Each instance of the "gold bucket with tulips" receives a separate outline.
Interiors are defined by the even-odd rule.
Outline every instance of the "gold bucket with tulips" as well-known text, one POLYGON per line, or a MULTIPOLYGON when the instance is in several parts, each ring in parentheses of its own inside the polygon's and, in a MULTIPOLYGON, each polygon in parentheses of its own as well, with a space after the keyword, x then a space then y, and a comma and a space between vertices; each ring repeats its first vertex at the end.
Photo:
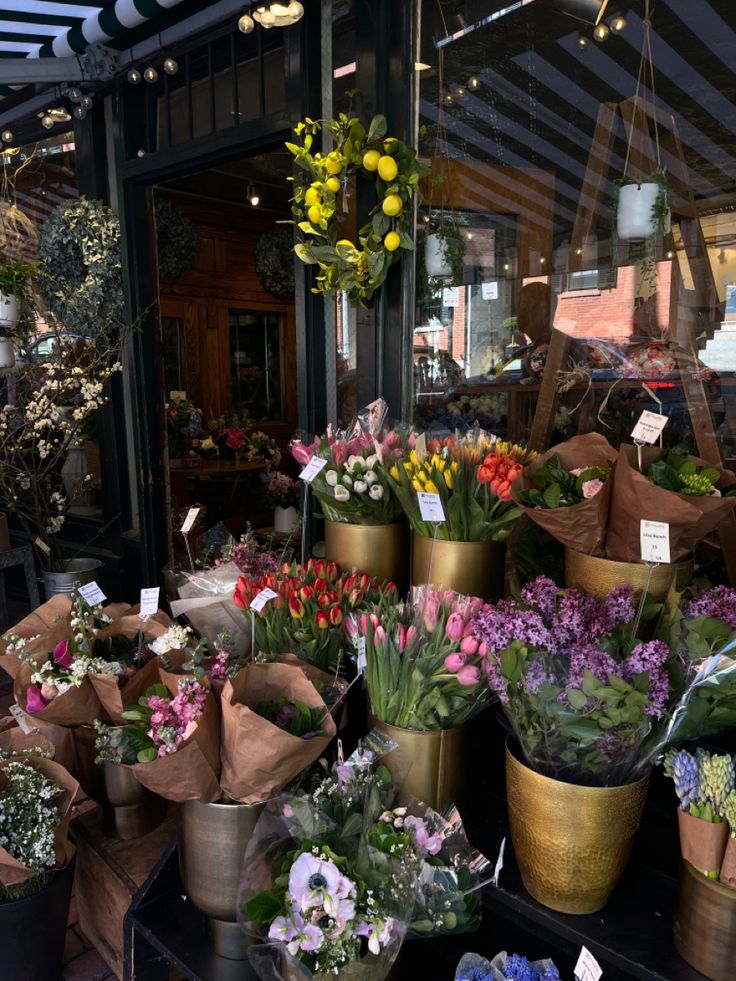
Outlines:
POLYGON ((394 464, 389 471, 395 492, 412 526, 412 585, 431 583, 460 593, 492 599, 503 595, 505 575, 505 542, 521 512, 511 498, 510 487, 521 473, 530 455, 523 447, 497 440, 489 434, 477 431, 465 436, 431 440, 423 447, 412 447, 407 458, 394 464), (436 494, 444 520, 432 522, 425 520, 420 504, 420 494, 436 494))

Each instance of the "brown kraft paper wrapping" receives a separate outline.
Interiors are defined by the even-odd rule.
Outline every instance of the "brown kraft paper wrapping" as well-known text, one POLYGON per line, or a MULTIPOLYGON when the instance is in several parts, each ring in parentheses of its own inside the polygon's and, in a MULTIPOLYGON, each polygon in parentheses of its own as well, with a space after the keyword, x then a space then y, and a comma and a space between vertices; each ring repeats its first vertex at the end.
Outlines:
MULTIPOLYGON (((220 713, 214 697, 210 691, 207 698, 204 711, 194 732, 174 753, 147 763, 138 763, 130 766, 141 784, 160 796, 173 801, 198 800, 202 803, 211 803, 220 797, 219 779, 220 767, 220 713)), ((160 682, 165 684, 171 694, 175 695, 180 677, 159 670, 160 682)), ((152 679, 149 684, 159 683, 157 679, 152 679)))
POLYGON ((726 822, 714 824, 695 817, 678 809, 678 823, 682 857, 700 872, 720 872, 730 831, 726 822))
POLYGON ((592 498, 571 506, 549 509, 528 507, 521 504, 521 492, 531 487, 531 477, 553 457, 557 455, 563 468, 570 471, 581 467, 585 468, 594 466, 613 467, 618 455, 616 451, 602 435, 591 433, 573 438, 549 450, 530 464, 512 485, 511 490, 512 498, 533 521, 548 532, 561 543, 583 554, 603 556, 611 494, 612 474, 608 476, 601 490, 592 498))
MULTIPOLYGON (((3 637, 13 635, 26 639, 34 638, 24 647, 25 651, 35 659, 45 660, 48 653, 48 642, 52 643, 51 650, 60 641, 70 636, 69 622, 72 605, 68 596, 55 596, 4 633, 3 637)), ((0 639, 0 666, 14 679, 22 663, 16 653, 6 654, 7 641, 0 639)))
POLYGON ((52 742, 39 732, 24 733, 21 728, 15 727, 0 733, 0 749, 5 754, 17 757, 24 757, 34 749, 40 749, 53 760, 56 750, 52 742))
MULTIPOLYGON (((626 562, 641 562, 640 520, 666 521, 669 525, 671 562, 675 563, 685 559, 702 540, 736 507, 736 498, 690 496, 667 490, 652 483, 646 476, 649 466, 664 453, 659 447, 642 447, 642 474, 637 468, 637 447, 627 445, 620 448, 619 459, 614 473, 606 547, 606 558, 626 562)), ((728 488, 736 483, 736 477, 731 471, 723 470, 718 489, 728 488)), ((711 466, 699 458, 689 457, 701 466, 711 466)))
MULTIPOLYGON (((41 711, 33 714, 27 713, 30 719, 68 727, 89 724, 101 716, 102 708, 88 675, 86 676, 79 687, 74 686, 56 697, 41 711)), ((14 680, 14 694, 17 702, 22 709, 27 712, 26 706, 27 692, 32 685, 31 677, 35 670, 29 665, 22 663, 14 680)), ((48 659, 53 657, 52 648, 48 653, 48 659)))
POLYGON ((311 682, 320 682, 327 688, 334 687, 339 693, 337 701, 328 707, 331 715, 335 720, 338 731, 343 730, 347 724, 347 702, 344 696, 348 689, 348 683, 343 679, 320 669, 314 665, 302 660, 292 653, 281 653, 274 658, 276 662, 297 666, 311 682))
POLYGON ((733 836, 729 835, 726 847, 726 851, 724 857, 721 867, 720 880, 723 884, 733 889, 736 889, 736 840, 733 836))
POLYGON ((279 697, 300 701, 312 708, 324 706, 322 698, 299 666, 275 663, 249 664, 233 680, 226 683, 222 696, 222 768, 221 787, 225 796, 242 803, 257 803, 273 797, 291 780, 320 756, 336 733, 335 721, 327 712, 319 726, 327 735, 306 740, 288 733, 257 714, 255 708, 263 703, 279 697))
MULTIPOLYGON (((59 786, 62 791, 61 804, 62 818, 56 830, 54 838, 56 861, 56 868, 60 869, 66 866, 73 856, 75 851, 74 845, 67 839, 72 805, 79 788, 78 784, 65 769, 56 762, 38 757, 28 757, 27 762, 59 786)), ((4 887, 15 886, 35 877, 38 873, 24 866, 10 855, 4 848, 0 847, 0 882, 4 887)), ((0 774, 7 764, 1 763, 0 774)))

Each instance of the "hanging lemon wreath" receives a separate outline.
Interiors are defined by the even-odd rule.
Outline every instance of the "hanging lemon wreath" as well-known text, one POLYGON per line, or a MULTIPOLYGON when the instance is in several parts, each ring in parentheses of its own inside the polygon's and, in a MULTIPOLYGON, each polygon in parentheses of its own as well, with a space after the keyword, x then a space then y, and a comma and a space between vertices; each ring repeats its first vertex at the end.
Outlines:
POLYGON ((302 239, 294 247, 299 260, 321 267, 312 292, 327 294, 339 289, 345 292, 350 304, 363 305, 384 281, 391 265, 398 260, 403 250, 414 250, 414 242, 411 233, 414 215, 412 203, 420 179, 428 170, 419 163, 415 150, 398 139, 386 137, 387 123, 383 116, 375 116, 367 131, 358 118, 342 114, 335 120, 314 121, 308 118, 294 128, 302 143, 286 143, 302 173, 292 179, 295 185, 292 212, 302 239), (358 242, 338 238, 338 216, 347 210, 346 198, 348 181, 355 173, 374 180, 378 199, 367 224, 358 230, 358 242), (327 153, 312 153, 313 140, 324 128, 333 135, 333 150, 327 153))

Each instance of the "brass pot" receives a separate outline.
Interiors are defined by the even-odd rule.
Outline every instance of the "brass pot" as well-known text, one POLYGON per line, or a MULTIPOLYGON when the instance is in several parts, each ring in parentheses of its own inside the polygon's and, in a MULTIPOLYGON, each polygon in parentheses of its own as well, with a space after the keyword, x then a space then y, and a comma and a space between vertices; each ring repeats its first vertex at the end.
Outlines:
POLYGON ((348 570, 354 568, 376 578, 395 582, 400 593, 405 593, 408 583, 409 546, 408 527, 405 521, 379 525, 357 525, 325 520, 325 557, 348 570))
POLYGON ((236 922, 236 909, 238 890, 244 855, 264 804, 215 803, 205 804, 193 800, 182 803, 179 813, 178 839, 180 871, 185 890, 193 904, 207 917, 208 935, 214 951, 220 956, 235 960, 247 959, 247 952, 253 941, 236 922))
POLYGON ((687 862, 683 860, 674 926, 674 944, 680 955, 699 972, 714 981, 732 981, 736 972, 736 890, 708 878, 697 871, 687 862))
POLYGON ((114 837, 125 840, 141 837, 156 828, 164 818, 166 809, 163 799, 140 784, 132 770, 112 762, 105 762, 101 765, 105 804, 104 812, 105 820, 105 830, 114 837))
MULTIPOLYGON (((632 585, 636 594, 640 595, 646 585, 650 570, 646 564, 633 562, 620 562, 579 553, 566 546, 565 553, 565 585, 583 590, 600 599, 606 599, 612 588, 625 585, 632 585)), ((690 560, 678 563, 655 566, 652 570, 648 593, 652 600, 661 602, 665 600, 672 584, 680 591, 690 584, 694 570, 694 563, 690 560)))
POLYGON ((630 856, 646 799, 649 777, 621 787, 586 787, 552 779, 537 773, 520 762, 506 744, 506 777, 510 829, 516 857, 526 889, 540 903, 559 912, 574 914, 587 914, 602 909, 619 879, 630 856))
POLYGON ((411 581, 413 586, 430 583, 470 596, 476 596, 491 600, 500 598, 503 594, 505 575, 505 544, 493 541, 470 542, 440 541, 413 532, 412 539, 412 566, 411 581))
POLYGON ((419 799, 441 813, 451 802, 461 807, 463 800, 465 769, 465 741, 467 728, 464 724, 450 729, 425 732, 399 728, 371 717, 368 724, 397 743, 397 748, 390 752, 382 761, 389 770, 399 791, 419 799))

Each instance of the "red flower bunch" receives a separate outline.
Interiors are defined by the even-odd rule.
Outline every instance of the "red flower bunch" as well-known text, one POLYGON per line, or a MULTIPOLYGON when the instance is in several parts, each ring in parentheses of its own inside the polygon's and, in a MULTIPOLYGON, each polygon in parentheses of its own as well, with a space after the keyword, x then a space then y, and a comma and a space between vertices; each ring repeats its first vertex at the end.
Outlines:
POLYGON ((478 467, 477 476, 478 483, 487 484, 492 494, 504 501, 511 500, 511 484, 516 480, 523 470, 523 465, 520 461, 525 452, 521 447, 505 443, 498 443, 484 458, 478 467))
POLYGON ((323 559, 310 559, 306 565, 284 564, 279 572, 267 574, 258 578, 241 577, 237 582, 233 599, 236 605, 252 618, 257 648, 264 655, 290 653, 324 670, 336 671, 341 664, 346 636, 344 624, 347 613, 375 611, 398 601, 398 594, 395 584, 377 580, 359 572, 342 572, 337 564, 323 559), (263 589, 269 589, 278 594, 258 611, 250 610, 250 604, 263 589))
POLYGON ((237 428, 227 428, 222 430, 217 439, 224 439, 225 444, 229 449, 237 451, 241 449, 244 445, 246 436, 244 430, 237 428))

